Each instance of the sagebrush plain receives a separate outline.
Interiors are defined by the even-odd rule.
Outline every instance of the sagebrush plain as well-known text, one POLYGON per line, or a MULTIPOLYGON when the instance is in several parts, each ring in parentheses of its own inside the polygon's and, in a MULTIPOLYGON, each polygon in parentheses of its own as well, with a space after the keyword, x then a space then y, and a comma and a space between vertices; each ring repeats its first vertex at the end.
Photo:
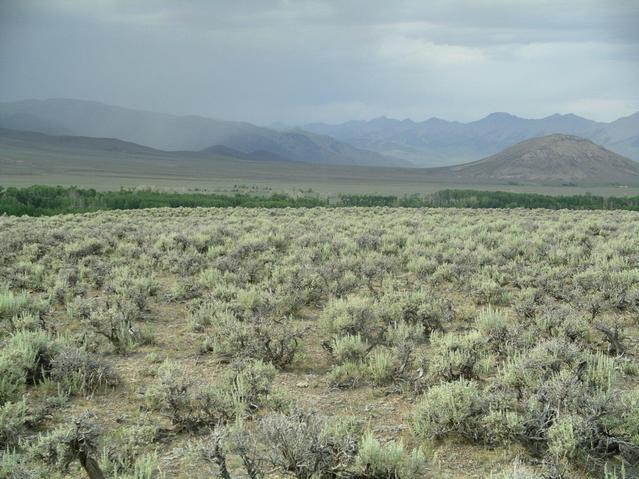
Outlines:
POLYGON ((178 208, 55 216, 50 218, 0 217, 0 445, 3 449, 0 477, 82 477, 91 468, 111 477, 298 477, 416 478, 421 477, 637 477, 639 437, 639 214, 631 212, 369 208, 317 209, 190 209, 178 208))

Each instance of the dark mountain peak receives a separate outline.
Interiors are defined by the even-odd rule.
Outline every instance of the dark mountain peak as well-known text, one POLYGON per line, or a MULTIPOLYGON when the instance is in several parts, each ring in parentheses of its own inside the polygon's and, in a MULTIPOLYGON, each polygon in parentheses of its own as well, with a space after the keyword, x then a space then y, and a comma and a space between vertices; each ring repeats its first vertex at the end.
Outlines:
POLYGON ((247 154, 238 150, 222 145, 217 144, 204 149, 200 150, 200 153, 209 154, 213 154, 223 156, 233 157, 238 158, 245 159, 247 154))
POLYGON ((560 118, 577 119, 583 119, 580 117, 572 113, 564 114, 559 113, 555 113, 553 114, 548 116, 542 119, 556 119, 560 118))
POLYGON ((423 125, 442 125, 446 124, 453 123, 438 117, 432 117, 420 123, 423 125))
POLYGON ((378 126, 393 125, 397 123, 402 123, 398 120, 389 118, 385 116, 380 116, 369 121, 368 123, 372 125, 378 126))
POLYGON ((494 112, 489 114, 481 120, 478 121, 480 121, 484 120, 497 121, 511 120, 516 119, 520 119, 520 118, 516 116, 506 112, 494 112))

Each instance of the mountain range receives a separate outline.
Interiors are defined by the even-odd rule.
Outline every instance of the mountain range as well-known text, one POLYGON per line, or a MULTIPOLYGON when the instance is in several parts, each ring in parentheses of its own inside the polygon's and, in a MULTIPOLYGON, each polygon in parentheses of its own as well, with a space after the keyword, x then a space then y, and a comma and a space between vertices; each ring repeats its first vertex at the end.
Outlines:
POLYGON ((297 129, 278 131, 253 125, 249 123, 219 120, 195 116, 179 116, 128 109, 90 101, 62 99, 28 100, 0 104, 0 128, 31 131, 58 136, 75 136, 112 138, 167 151, 198 151, 221 146, 256 157, 255 152, 261 152, 267 156, 286 160, 329 165, 336 164, 382 166, 410 166, 410 162, 369 151, 365 151, 327 136, 297 129))
POLYGON ((304 125, 303 129, 319 134, 330 136, 359 148, 366 149, 410 161, 419 166, 451 165, 477 160, 496 153, 523 140, 557 133, 575 135, 589 139, 615 152, 639 161, 639 113, 608 123, 592 121, 573 114, 556 114, 540 119, 525 119, 506 113, 493 113, 477 121, 465 123, 434 118, 421 122, 409 120, 396 120, 383 117, 368 121, 352 121, 335 125, 316 123, 304 125))
POLYGON ((608 123, 594 121, 571 114, 561 115, 557 114, 540 119, 525 119, 506 113, 493 113, 477 121, 465 123, 434 118, 421 122, 391 119, 383 117, 368 121, 352 121, 335 125, 314 123, 291 129, 280 123, 267 128, 244 122, 225 121, 197 116, 181 116, 149 112, 118 107, 91 101, 64 99, 48 99, 0 103, 0 128, 31 131, 57 136, 71 136, 111 138, 165 151, 191 151, 249 160, 290 161, 326 165, 395 166, 433 167, 455 165, 478 160, 497 153, 524 140, 554 134, 568 134, 587 138, 619 154, 639 161, 639 113, 608 123))

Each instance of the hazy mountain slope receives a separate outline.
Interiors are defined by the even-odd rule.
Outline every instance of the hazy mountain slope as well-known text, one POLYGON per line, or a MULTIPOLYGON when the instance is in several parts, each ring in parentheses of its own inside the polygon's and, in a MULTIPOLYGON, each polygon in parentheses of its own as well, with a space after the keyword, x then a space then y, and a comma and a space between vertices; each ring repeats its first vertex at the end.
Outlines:
POLYGON ((0 127, 35 131, 52 134, 115 138, 163 150, 185 150, 198 151, 214 145, 222 145, 246 153, 265 151, 290 160, 326 164, 400 165, 407 162, 384 156, 378 153, 365 151, 323 136, 294 130, 283 132, 255 126, 249 123, 225 121, 193 116, 177 116, 127 109, 88 101, 61 99, 29 100, 0 104, 0 127))
POLYGON ((516 143, 527 139, 556 133, 578 135, 592 140, 630 158, 639 160, 639 113, 610 123, 595 122, 572 114, 562 115, 557 114, 541 119, 524 119, 505 113, 493 113, 477 121, 468 123, 452 122, 434 118, 421 122, 380 118, 369 121, 352 121, 337 125, 311 124, 302 127, 310 131, 329 135, 363 149, 368 149, 410 160, 421 166, 449 165, 478 159, 495 153, 516 143))
POLYGON ((247 148, 251 148, 251 142, 258 142, 269 133, 250 124, 214 120, 190 116, 182 117, 116 107, 96 102, 65 99, 51 99, 49 100, 29 100, 0 104, 0 126, 7 128, 40 131, 40 122, 55 126, 58 130, 51 133, 84 136, 116 138, 163 150, 198 150, 234 137, 243 136, 247 138, 247 148), (14 119, 19 115, 39 121, 33 125, 26 124, 14 125, 14 119))
POLYGON ((606 184, 639 184, 639 163, 633 161, 597 145, 590 140, 571 135, 554 134, 547 136, 526 140, 487 158, 472 163, 449 168, 450 173, 457 178, 497 181, 517 181, 537 183, 553 183, 606 184))
MULTIPOLYGON (((237 160, 290 163, 296 163, 291 160, 266 151, 258 151, 246 153, 221 145, 216 145, 197 152, 191 151, 165 151, 152 148, 133 143, 111 138, 84 137, 78 136, 57 136, 44 134, 36 132, 5 129, 0 128, 0 146, 5 152, 8 147, 24 148, 32 151, 83 154, 104 156, 103 162, 108 162, 111 155, 114 159, 120 154, 134 158, 150 158, 157 160, 181 161, 185 159, 205 161, 221 158, 237 160)), ((115 172, 120 165, 115 164, 116 168, 112 168, 115 172)), ((104 169, 108 165, 103 164, 104 169)))
POLYGON ((169 153, 134 143, 112 138, 104 138, 60 135, 52 135, 31 131, 24 131, 0 128, 0 137, 3 141, 3 145, 11 144, 18 145, 25 145, 35 148, 57 148, 98 151, 111 152, 119 152, 135 154, 152 154, 161 156, 169 153))
POLYGON ((291 162, 291 160, 280 156, 274 153, 263 150, 258 150, 250 153, 246 153, 221 145, 216 145, 203 149, 200 153, 207 155, 218 155, 251 161, 270 161, 291 162))

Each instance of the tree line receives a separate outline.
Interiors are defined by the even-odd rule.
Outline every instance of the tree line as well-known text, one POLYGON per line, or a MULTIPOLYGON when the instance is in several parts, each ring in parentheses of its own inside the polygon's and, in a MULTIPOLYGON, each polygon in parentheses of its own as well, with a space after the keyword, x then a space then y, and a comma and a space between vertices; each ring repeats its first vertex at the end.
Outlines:
POLYGON ((456 190, 448 189, 424 195, 361 195, 343 194, 329 199, 316 196, 295 196, 284 194, 263 195, 238 193, 232 195, 191 192, 187 193, 165 192, 145 190, 121 189, 117 191, 99 191, 89 188, 36 185, 22 188, 14 187, 0 188, 0 214, 12 215, 47 216, 59 214, 92 212, 102 210, 115 210, 169 207, 260 207, 264 208, 339 207, 414 207, 503 208, 532 208, 590 210, 630 210, 639 211, 639 196, 615 197, 606 197, 587 194, 582 195, 556 196, 531 193, 518 193, 499 191, 456 190))

